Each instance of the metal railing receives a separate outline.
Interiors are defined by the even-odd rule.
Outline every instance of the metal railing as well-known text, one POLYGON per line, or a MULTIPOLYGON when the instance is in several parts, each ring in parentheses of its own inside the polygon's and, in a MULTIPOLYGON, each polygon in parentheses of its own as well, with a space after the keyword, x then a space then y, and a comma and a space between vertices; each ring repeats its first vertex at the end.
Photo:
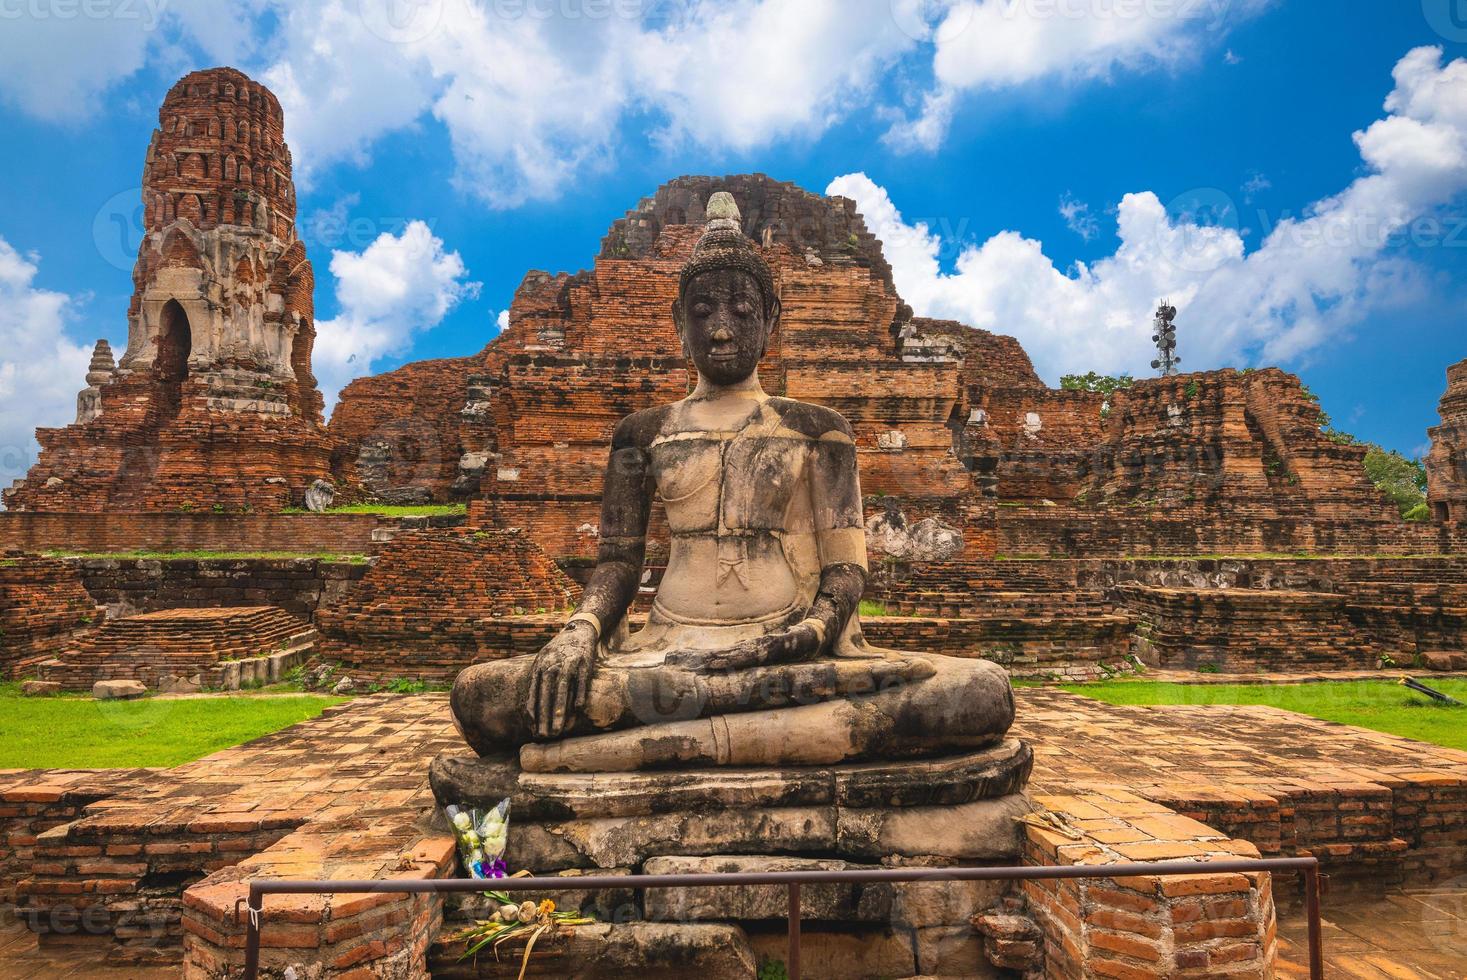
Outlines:
POLYGON ((788 950, 786 968, 789 980, 801 980, 800 888, 805 884, 956 881, 1102 879, 1153 876, 1185 876, 1269 872, 1298 872, 1303 875, 1308 931, 1310 980, 1324 979, 1320 905, 1321 875, 1316 857, 1291 858, 1148 862, 1107 865, 870 869, 866 870, 599 876, 484 879, 304 880, 275 879, 250 881, 248 897, 236 904, 246 906, 245 980, 258 980, 264 897, 271 894, 420 893, 479 893, 487 890, 553 892, 692 887, 786 886, 788 894, 788 950))

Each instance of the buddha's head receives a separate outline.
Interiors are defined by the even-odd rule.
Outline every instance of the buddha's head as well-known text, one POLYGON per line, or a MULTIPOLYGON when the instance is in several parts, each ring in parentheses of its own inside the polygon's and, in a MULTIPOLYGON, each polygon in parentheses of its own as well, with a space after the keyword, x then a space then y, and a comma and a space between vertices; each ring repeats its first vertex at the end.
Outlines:
POLYGON ((708 227, 681 273, 678 296, 673 305, 674 320, 686 352, 703 378, 717 385, 732 385, 753 375, 781 314, 770 270, 749 239, 742 233, 738 208, 729 192, 713 193, 707 205, 708 227))

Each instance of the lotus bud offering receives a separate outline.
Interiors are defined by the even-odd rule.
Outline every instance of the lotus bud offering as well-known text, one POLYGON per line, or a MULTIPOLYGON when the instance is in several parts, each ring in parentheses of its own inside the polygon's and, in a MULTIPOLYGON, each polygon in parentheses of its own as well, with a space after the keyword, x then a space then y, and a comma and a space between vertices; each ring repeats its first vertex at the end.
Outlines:
POLYGON ((454 832, 460 857, 465 868, 472 878, 504 878, 508 871, 503 857, 507 842, 508 813, 511 801, 506 798, 489 810, 451 805, 445 807, 444 811, 454 832))

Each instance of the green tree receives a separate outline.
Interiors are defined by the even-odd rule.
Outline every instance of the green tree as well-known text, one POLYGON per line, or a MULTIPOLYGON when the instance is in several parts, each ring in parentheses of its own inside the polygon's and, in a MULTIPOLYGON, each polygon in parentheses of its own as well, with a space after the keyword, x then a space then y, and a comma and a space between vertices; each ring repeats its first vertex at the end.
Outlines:
POLYGON ((1373 484, 1399 507, 1403 517, 1414 520, 1423 520, 1427 518, 1426 497, 1427 479, 1424 465, 1420 460, 1410 459, 1395 451, 1389 451, 1377 445, 1370 445, 1364 460, 1365 472, 1373 484))
POLYGON ((1092 371, 1084 375, 1066 375, 1061 378, 1061 389, 1097 392, 1108 396, 1118 390, 1131 388, 1136 381, 1131 375, 1105 376, 1092 371))
POLYGON ((1084 375, 1066 375, 1061 378, 1061 388, 1065 390, 1083 391, 1100 393, 1104 395, 1100 413, 1102 419, 1108 417, 1111 406, 1112 395, 1118 390, 1131 388, 1136 381, 1131 375, 1108 376, 1092 371, 1084 375))

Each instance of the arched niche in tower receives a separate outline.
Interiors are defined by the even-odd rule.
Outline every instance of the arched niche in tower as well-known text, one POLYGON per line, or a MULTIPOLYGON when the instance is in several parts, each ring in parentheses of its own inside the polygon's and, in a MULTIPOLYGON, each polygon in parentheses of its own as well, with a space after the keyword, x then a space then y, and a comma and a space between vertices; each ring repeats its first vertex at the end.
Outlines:
POLYGON ((169 300, 162 309, 154 368, 160 378, 167 381, 182 382, 188 374, 188 359, 191 349, 191 331, 187 315, 182 306, 177 300, 169 300))
POLYGON ((181 404, 182 386, 188 375, 188 361, 192 343, 191 327, 186 313, 178 300, 169 300, 161 310, 153 369, 160 385, 161 408, 169 414, 175 414, 181 404))

